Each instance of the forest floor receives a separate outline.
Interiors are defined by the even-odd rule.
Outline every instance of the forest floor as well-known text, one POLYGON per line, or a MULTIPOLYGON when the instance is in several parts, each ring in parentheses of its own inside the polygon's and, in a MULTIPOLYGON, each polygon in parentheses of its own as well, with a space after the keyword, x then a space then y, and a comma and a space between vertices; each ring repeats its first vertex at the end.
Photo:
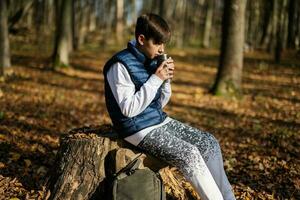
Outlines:
MULTIPOLYGON (((300 61, 295 55, 287 54, 283 56, 282 64, 278 65, 273 63, 270 55, 262 52, 246 53, 243 76, 243 100, 231 100, 213 96, 207 92, 212 85, 217 70, 218 60, 218 52, 214 50, 201 50, 189 49, 182 51, 173 49, 169 53, 176 62, 176 73, 173 82, 173 95, 165 111, 172 117, 199 128, 213 133, 219 141, 223 151, 225 168, 237 199, 300 199, 300 61)), ((5 80, 0 80, 0 199, 38 199, 43 193, 42 183, 47 172, 52 165, 59 146, 59 136, 71 129, 89 125, 97 125, 110 122, 104 103, 102 69, 105 62, 115 50, 91 49, 80 51, 72 55, 72 68, 53 71, 45 69, 47 58, 39 55, 38 51, 30 51, 22 48, 12 50, 12 71, 5 80)))

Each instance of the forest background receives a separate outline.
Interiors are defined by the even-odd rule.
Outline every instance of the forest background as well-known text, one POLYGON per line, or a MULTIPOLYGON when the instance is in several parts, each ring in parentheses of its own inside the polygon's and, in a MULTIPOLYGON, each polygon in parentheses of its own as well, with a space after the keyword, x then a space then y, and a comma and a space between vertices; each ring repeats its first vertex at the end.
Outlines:
MULTIPOLYGON (((107 59, 119 50, 125 48, 129 40, 133 38, 135 21, 140 14, 150 12, 157 13, 166 19, 170 25, 173 33, 166 51, 175 60, 176 74, 173 81, 173 96, 165 111, 173 117, 214 134, 220 142, 223 151, 225 168, 237 199, 300 199, 300 50, 300 1, 294 0, 119 0, 0 0, 0 199, 42 199, 47 192, 43 184, 44 179, 52 165, 59 146, 59 138, 73 128, 110 123, 104 102, 102 69, 107 59)), ((187 193, 196 198, 187 187, 187 193)))

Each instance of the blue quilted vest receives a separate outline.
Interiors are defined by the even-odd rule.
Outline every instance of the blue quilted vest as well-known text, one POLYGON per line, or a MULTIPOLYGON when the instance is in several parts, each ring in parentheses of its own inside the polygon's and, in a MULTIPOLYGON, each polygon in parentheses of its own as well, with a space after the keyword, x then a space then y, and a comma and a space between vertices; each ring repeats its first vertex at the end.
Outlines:
POLYGON ((140 88, 149 78, 155 71, 156 65, 156 61, 147 59, 135 46, 135 41, 128 42, 128 47, 115 55, 105 64, 103 71, 105 83, 105 94, 106 106, 114 127, 116 131, 121 138, 124 138, 133 134, 141 130, 146 128, 160 123, 164 121, 167 116, 162 110, 162 106, 159 100, 161 96, 161 86, 158 90, 155 97, 148 107, 141 113, 134 117, 127 117, 123 115, 114 97, 107 80, 106 75, 109 69, 114 63, 119 62, 123 64, 126 68, 130 75, 131 79, 135 86, 135 90, 138 91, 140 88))

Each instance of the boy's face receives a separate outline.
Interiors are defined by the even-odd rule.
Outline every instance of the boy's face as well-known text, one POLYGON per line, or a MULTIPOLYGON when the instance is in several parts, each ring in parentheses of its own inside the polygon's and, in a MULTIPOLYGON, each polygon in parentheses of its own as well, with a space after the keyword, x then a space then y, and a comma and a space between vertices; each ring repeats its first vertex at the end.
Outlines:
POLYGON ((138 40, 139 45, 138 48, 143 52, 145 56, 151 59, 152 59, 161 54, 164 52, 164 45, 163 43, 159 44, 155 44, 153 40, 151 39, 149 39, 149 40, 144 37, 144 35, 139 35, 138 40))

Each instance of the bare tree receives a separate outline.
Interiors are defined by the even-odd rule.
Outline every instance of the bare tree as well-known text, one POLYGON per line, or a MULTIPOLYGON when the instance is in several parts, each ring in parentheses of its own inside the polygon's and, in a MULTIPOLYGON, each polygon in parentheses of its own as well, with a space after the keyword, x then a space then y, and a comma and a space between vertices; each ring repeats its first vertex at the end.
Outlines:
POLYGON ((214 4, 214 0, 210 0, 206 1, 206 16, 204 30, 203 41, 203 45, 206 49, 207 48, 210 46, 210 36, 212 25, 213 16, 214 4))
POLYGON ((159 15, 163 18, 165 18, 165 12, 166 14, 165 7, 165 0, 159 0, 159 15))
POLYGON ((245 23, 245 43, 247 43, 246 49, 244 50, 249 50, 254 48, 256 45, 257 37, 259 33, 258 29, 259 27, 259 16, 260 14, 259 3, 262 2, 257 0, 247 1, 247 6, 245 23))
POLYGON ((88 32, 91 32, 95 30, 96 28, 96 10, 95 8, 97 3, 96 0, 90 0, 89 3, 89 10, 87 24, 88 22, 88 32))
POLYGON ((63 0, 61 3, 57 2, 58 3, 59 13, 59 20, 57 23, 56 33, 55 46, 52 58, 53 63, 53 67, 54 69, 60 67, 69 65, 69 54, 71 50, 72 38, 72 11, 71 13, 72 5, 72 1, 70 0, 63 0))
POLYGON ((75 24, 78 26, 75 26, 78 33, 77 36, 77 49, 79 49, 84 43, 85 42, 88 30, 88 24, 89 6, 89 1, 80 1, 78 2, 79 4, 75 12, 79 14, 76 16, 76 20, 75 24))
POLYGON ((278 3, 278 17, 277 24, 276 41, 274 58, 275 62, 279 63, 281 59, 281 54, 282 50, 285 46, 286 43, 286 39, 285 35, 288 35, 286 34, 287 26, 286 28, 287 23, 284 22, 287 22, 287 14, 286 10, 287 6, 287 0, 279 0, 278 3))
POLYGON ((178 48, 182 48, 184 45, 184 44, 185 24, 187 9, 187 1, 185 0, 179 0, 181 1, 176 1, 176 5, 177 5, 175 9, 175 19, 177 20, 178 24, 177 28, 176 41, 176 45, 178 48))
POLYGON ((8 32, 8 28, 7 19, 8 21, 7 15, 8 9, 7 1, 5 0, 1 0, 0 3, 0 76, 3 76, 4 74, 4 69, 5 67, 9 67, 11 66, 10 57, 10 50, 8 32))
POLYGON ((116 39, 118 44, 121 44, 123 39, 124 23, 123 19, 124 13, 124 0, 116 0, 116 19, 115 17, 116 22, 115 27, 116 35, 116 39))
POLYGON ((212 89, 213 93, 220 96, 231 97, 239 97, 241 94, 241 82, 242 78, 243 58, 244 31, 245 12, 246 0, 225 0, 224 9, 222 29, 222 39, 220 60, 219 67, 215 83, 212 89))
POLYGON ((287 46, 290 48, 295 48, 296 46, 296 38, 297 20, 297 9, 299 9, 299 2, 296 0, 290 0, 289 4, 288 17, 288 37, 287 42, 288 42, 287 46))
MULTIPOLYGON (((8 17, 8 26, 10 31, 13 31, 14 27, 29 11, 32 7, 32 6, 35 1, 33 0, 26 0, 22 1, 7 1, 9 2, 11 6, 10 7, 10 14, 8 17)), ((35 3, 40 3, 38 2, 37 2, 35 3)))
POLYGON ((274 9, 274 1, 270 1, 267 0, 263 1, 263 6, 264 14, 262 18, 263 22, 262 23, 262 33, 260 41, 260 46, 266 49, 271 40, 272 31, 273 27, 273 23, 272 23, 275 10, 274 9))

